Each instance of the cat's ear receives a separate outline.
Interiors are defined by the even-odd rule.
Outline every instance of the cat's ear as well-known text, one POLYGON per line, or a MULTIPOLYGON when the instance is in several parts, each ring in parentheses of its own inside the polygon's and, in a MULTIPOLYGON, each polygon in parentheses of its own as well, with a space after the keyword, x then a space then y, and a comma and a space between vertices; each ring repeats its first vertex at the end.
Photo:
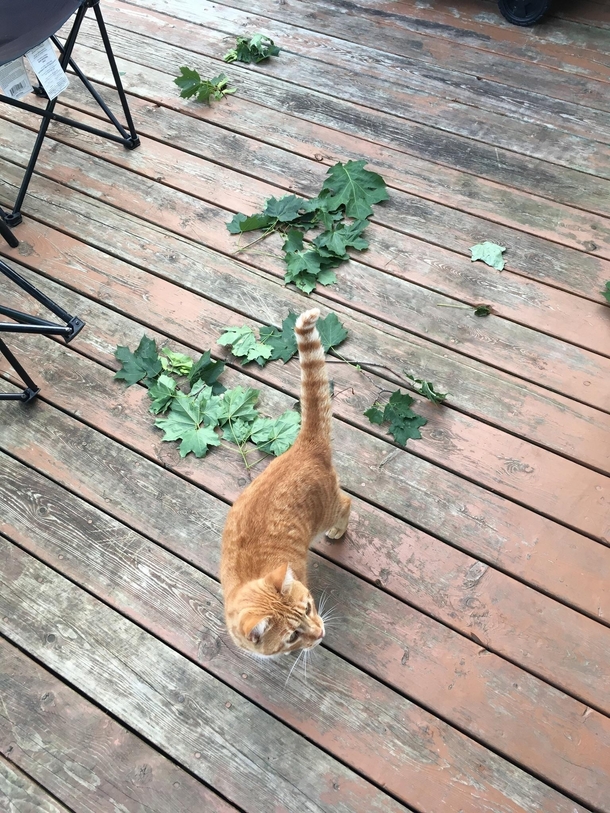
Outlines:
POLYGON ((266 617, 261 619, 256 623, 252 623, 252 617, 250 616, 247 622, 243 626, 243 633, 248 640, 254 643, 258 643, 260 639, 269 625, 269 618, 266 617))
POLYGON ((270 573, 265 577, 266 581, 275 588, 278 593, 282 594, 286 594, 289 590, 294 580, 294 574, 288 563, 280 566, 270 573))

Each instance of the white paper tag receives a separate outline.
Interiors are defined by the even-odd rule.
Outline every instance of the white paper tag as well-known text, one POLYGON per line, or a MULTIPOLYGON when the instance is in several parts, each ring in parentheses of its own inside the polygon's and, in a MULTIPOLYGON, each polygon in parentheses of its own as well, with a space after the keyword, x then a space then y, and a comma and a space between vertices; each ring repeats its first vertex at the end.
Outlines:
POLYGON ((14 99, 18 100, 22 98, 32 91, 32 87, 27 74, 23 57, 17 59, 4 65, 0 66, 0 85, 5 95, 14 99))
POLYGON ((49 99, 54 99, 69 86, 69 81, 61 67, 52 43, 50 39, 47 40, 29 51, 26 54, 32 68, 36 74, 49 99))

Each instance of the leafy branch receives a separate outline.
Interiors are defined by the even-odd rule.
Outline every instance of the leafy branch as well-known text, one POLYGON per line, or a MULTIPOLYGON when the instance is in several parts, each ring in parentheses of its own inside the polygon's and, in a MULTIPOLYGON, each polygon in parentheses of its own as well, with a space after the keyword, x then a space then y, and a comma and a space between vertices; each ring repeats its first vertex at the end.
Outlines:
MULTIPOLYGON (((258 340, 252 328, 248 326, 226 328, 218 341, 220 345, 230 347, 232 355, 241 360, 242 365, 254 360, 262 368, 267 362, 281 359, 284 363, 288 362, 298 351, 294 330, 297 314, 291 312, 283 321, 281 328, 264 326, 260 328, 258 340)), ((334 313, 330 313, 323 319, 319 319, 316 325, 323 346, 326 353, 340 345, 347 338, 348 332, 334 313)))
POLYGON ((607 281, 605 285, 605 289, 601 291, 601 293, 609 304, 610 304, 610 281, 607 281))
MULTIPOLYGON (((426 425, 428 421, 425 417, 416 414, 411 408, 414 403, 414 398, 396 389, 384 405, 376 400, 370 408, 363 413, 370 422, 377 425, 388 424, 388 432, 400 446, 406 447, 408 439, 421 439, 420 427, 426 425)), ((419 394, 436 404, 440 404, 444 402, 448 394, 437 391, 432 383, 412 376, 407 376, 407 381, 419 394)))
POLYGON ((388 423, 388 434, 392 435, 398 444, 405 447, 408 439, 421 439, 419 428, 427 423, 427 419, 414 413, 411 409, 414 399, 408 395, 396 390, 384 406, 383 411, 381 409, 382 404, 377 401, 364 413, 371 423, 378 425, 388 423))
POLYGON ((228 63, 239 61, 248 64, 253 63, 257 64, 265 60, 271 56, 278 56, 280 52, 280 48, 275 45, 272 39, 265 35, 258 33, 251 37, 243 36, 238 36, 236 42, 236 46, 224 55, 223 60, 228 63))
POLYGON ((224 362, 212 359, 210 351, 206 351, 197 361, 184 354, 174 352, 165 346, 159 351, 155 341, 144 335, 135 351, 123 346, 116 347, 115 356, 122 366, 114 376, 129 386, 139 382, 146 386, 151 400, 149 411, 158 416, 154 424, 164 432, 163 441, 180 441, 179 451, 182 458, 191 453, 200 458, 205 456, 212 447, 219 446, 224 438, 227 446, 236 445, 247 469, 251 468, 267 456, 281 454, 293 444, 299 431, 300 415, 291 409, 274 419, 260 415, 256 407, 259 391, 255 389, 238 387, 227 389, 218 380, 225 368, 224 362), (248 455, 255 450, 260 453, 254 464, 249 462, 248 455), (249 442, 254 445, 254 449, 246 447, 249 442))
POLYGON ((362 251, 369 247, 362 235, 373 212, 373 205, 388 199, 386 184, 381 176, 364 168, 366 161, 360 160, 336 164, 327 171, 327 176, 317 197, 308 200, 292 195, 268 198, 262 211, 249 215, 238 212, 226 226, 233 235, 262 229, 262 234, 250 245, 276 232, 284 236, 283 250, 286 269, 284 279, 306 293, 311 293, 317 284, 328 285, 337 281, 333 269, 349 259, 348 248, 362 251), (318 231, 315 237, 306 243, 305 234, 314 229, 318 231))

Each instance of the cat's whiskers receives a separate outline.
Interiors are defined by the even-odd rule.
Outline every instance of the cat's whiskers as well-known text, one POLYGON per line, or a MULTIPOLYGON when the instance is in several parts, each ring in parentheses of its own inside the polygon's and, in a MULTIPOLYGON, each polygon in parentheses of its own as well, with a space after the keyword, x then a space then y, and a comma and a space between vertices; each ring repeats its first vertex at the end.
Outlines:
POLYGON ((321 616, 329 596, 328 591, 324 590, 321 595, 318 604, 318 614, 321 616))
POLYGON ((323 622, 325 627, 330 626, 334 626, 337 622, 344 621, 346 618, 336 611, 337 609, 337 605, 333 605, 333 606, 327 609, 325 613, 320 613, 320 616, 323 622))
POLYGON ((307 682, 307 664, 310 654, 311 650, 307 649, 301 650, 304 654, 303 662, 304 672, 304 678, 306 684, 307 682))
POLYGON ((289 680, 297 664, 301 658, 303 654, 304 650, 300 649, 299 653, 295 659, 293 664, 289 672, 284 685, 286 687, 289 680))

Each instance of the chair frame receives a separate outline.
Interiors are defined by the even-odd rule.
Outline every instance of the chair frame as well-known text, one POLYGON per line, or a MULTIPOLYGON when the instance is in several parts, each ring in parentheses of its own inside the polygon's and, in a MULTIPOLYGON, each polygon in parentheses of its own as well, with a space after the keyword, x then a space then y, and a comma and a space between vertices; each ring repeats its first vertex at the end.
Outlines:
MULTIPOLYGON (((58 324, 5 306, 0 304, 0 314, 14 320, 13 322, 0 322, 0 333, 17 333, 51 335, 62 336, 67 344, 83 329, 85 323, 79 318, 71 315, 0 259, 0 273, 5 276, 57 316, 65 324, 58 324)), ((26 384, 26 388, 21 393, 0 393, 0 401, 7 400, 19 400, 26 403, 31 400, 38 394, 39 389, 22 365, 18 361, 1 337, 0 340, 0 355, 4 356, 26 384)))
MULTIPOLYGON (((70 66, 119 133, 108 132, 72 119, 54 112, 58 97, 48 100, 46 107, 42 109, 21 100, 15 100, 0 93, 0 101, 41 116, 42 120, 36 139, 12 212, 5 212, 0 207, 0 237, 4 237, 14 248, 17 244, 16 238, 7 233, 9 227, 13 227, 22 222, 21 208, 41 149, 51 121, 60 122, 90 133, 116 142, 131 150, 137 148, 140 144, 116 62, 98 0, 84 0, 77 10, 73 25, 65 43, 61 43, 55 34, 51 38, 60 52, 60 65, 64 73, 70 66), (126 127, 121 124, 98 92, 92 85, 73 59, 72 53, 86 13, 89 8, 93 9, 126 121, 126 127)), ((37 95, 47 97, 42 87, 35 87, 34 91, 37 95)))

